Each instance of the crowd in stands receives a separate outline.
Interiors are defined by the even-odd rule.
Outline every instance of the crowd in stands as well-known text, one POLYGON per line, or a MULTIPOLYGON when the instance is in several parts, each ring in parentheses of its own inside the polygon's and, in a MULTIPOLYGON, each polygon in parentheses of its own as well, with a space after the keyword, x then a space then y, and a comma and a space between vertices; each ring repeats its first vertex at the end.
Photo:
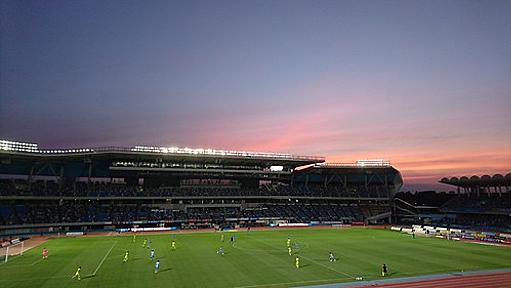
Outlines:
POLYGON ((355 221, 364 221, 364 215, 361 208, 357 206, 329 204, 316 204, 312 205, 308 204, 266 204, 263 209, 247 211, 247 217, 266 218, 280 218, 296 220, 298 222, 305 222, 318 221, 322 222, 333 221, 344 221, 348 222, 355 221))
POLYGON ((501 195, 497 194, 490 195, 485 193, 478 195, 465 195, 463 194, 453 198, 449 201, 444 204, 441 208, 442 211, 451 212, 474 213, 482 213, 505 214, 511 214, 511 193, 505 193, 501 195))
POLYGON ((457 214, 456 217, 445 217, 439 220, 433 222, 433 224, 441 226, 448 226, 451 228, 469 229, 473 230, 492 231, 511 231, 511 215, 480 214, 465 213, 463 214, 457 214))
POLYGON ((294 187, 281 185, 279 186, 263 186, 260 188, 253 188, 201 186, 195 187, 154 187, 130 186, 123 184, 75 182, 70 185, 60 185, 53 181, 35 181, 29 184, 24 180, 0 180, 0 196, 53 196, 59 197, 63 196, 72 197, 194 197, 217 196, 260 196, 325 197, 388 197, 388 191, 383 187, 379 186, 359 187, 350 187, 346 189, 336 186, 311 185, 294 187))
POLYGON ((0 226, 26 224, 96 222, 105 222, 109 221, 116 223, 139 221, 159 221, 163 220, 181 222, 189 222, 207 220, 217 224, 230 218, 259 219, 279 218, 288 220, 292 222, 329 221, 343 221, 349 223, 353 221, 363 221, 368 210, 355 205, 298 203, 282 204, 261 204, 256 207, 244 208, 240 206, 232 207, 223 207, 193 206, 184 210, 150 206, 139 204, 105 204, 98 201, 84 202, 67 201, 57 205, 44 204, 0 205, 0 226))
MULTIPOLYGON (((284 185, 274 186, 262 186, 258 188, 242 188, 231 185, 225 187, 211 186, 161 187, 128 186, 127 184, 74 182, 65 186, 53 181, 35 181, 29 184, 26 180, 1 179, 0 184, 0 196, 73 197, 118 197, 122 198, 139 197, 192 197, 180 201, 183 206, 177 209, 156 205, 149 205, 147 200, 134 204, 128 204, 123 200, 118 204, 114 204, 109 200, 80 200, 76 201, 64 200, 33 201, 20 205, 7 202, 0 203, 0 226, 45 223, 110 222, 119 223, 137 221, 172 221, 181 222, 208 221, 218 223, 230 218, 248 218, 252 219, 273 218, 287 219, 292 222, 329 221, 357 222, 363 221, 372 216, 390 212, 389 206, 335 204, 313 200, 309 202, 291 202, 291 198, 296 196, 323 197, 385 197, 386 193, 384 187, 351 187, 347 189, 337 186, 310 185, 293 187, 284 185), (289 197, 289 203, 280 202, 261 204, 255 207, 242 205, 241 200, 236 198, 226 200, 200 199, 207 196, 218 196, 227 198, 233 196, 280 196, 289 197), (204 204, 220 204, 230 205, 205 205, 204 204)), ((428 207, 428 213, 434 210, 440 217, 437 224, 446 224, 455 226, 476 228, 487 227, 511 229, 511 193, 470 195, 462 194, 436 193, 432 191, 417 193, 398 193, 394 196, 416 207, 428 207), (456 217, 446 217, 442 219, 443 215, 456 215, 456 217)))
POLYGON ((401 199, 414 206, 419 207, 436 207, 436 209, 427 209, 426 218, 431 218, 433 224, 440 225, 447 225, 458 228, 486 230, 507 231, 511 231, 511 193, 508 192, 500 194, 496 193, 492 194, 482 193, 478 194, 455 194, 428 192, 423 192, 419 193, 397 193, 395 197, 401 199), (435 216, 431 215, 427 215, 428 214, 436 214, 435 216))
POLYGON ((90 222, 102 222, 111 221, 116 223, 142 220, 149 221, 171 220, 179 218, 179 211, 175 211, 168 209, 155 208, 141 205, 120 205, 108 204, 106 205, 94 203, 69 203, 65 202, 60 205, 37 204, 13 205, 8 206, 4 205, 0 206, 0 225, 36 224, 39 223, 67 223, 90 222))

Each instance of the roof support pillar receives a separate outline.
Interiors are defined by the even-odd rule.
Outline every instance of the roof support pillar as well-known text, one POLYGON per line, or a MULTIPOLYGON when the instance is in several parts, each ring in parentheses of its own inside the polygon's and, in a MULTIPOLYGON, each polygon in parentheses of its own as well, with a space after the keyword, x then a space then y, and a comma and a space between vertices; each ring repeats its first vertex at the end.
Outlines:
POLYGON ((60 169, 59 182, 59 189, 60 193, 61 193, 64 183, 64 165, 61 165, 60 169))
POLYGON ((90 186, 92 173, 92 162, 89 158, 88 165, 88 176, 87 183, 88 187, 90 186))
POLYGON ((30 172, 28 178, 28 188, 30 192, 31 190, 32 180, 34 172, 34 165, 36 164, 32 164, 30 168, 30 172))

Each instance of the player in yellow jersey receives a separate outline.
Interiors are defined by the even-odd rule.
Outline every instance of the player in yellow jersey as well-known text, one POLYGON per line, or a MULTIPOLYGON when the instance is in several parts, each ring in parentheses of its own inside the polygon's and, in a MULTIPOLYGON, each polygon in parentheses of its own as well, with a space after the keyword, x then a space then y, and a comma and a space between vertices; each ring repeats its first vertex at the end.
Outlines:
POLYGON ((72 279, 77 278, 79 280, 81 280, 80 271, 81 273, 81 266, 79 266, 77 270, 72 278, 72 279))
POLYGON ((298 256, 296 256, 295 261, 295 267, 298 268, 300 267, 300 263, 299 265, 300 260, 298 256))
POLYGON ((289 237, 287 240, 287 247, 291 247, 291 240, 289 237))
POLYGON ((174 251, 176 248, 176 244, 175 240, 172 240, 171 245, 171 247, 174 251))
POLYGON ((292 254, 292 248, 290 247, 288 247, 288 253, 290 257, 292 254))
POLYGON ((126 250, 124 258, 123 263, 126 263, 128 260, 129 252, 130 251, 126 250))

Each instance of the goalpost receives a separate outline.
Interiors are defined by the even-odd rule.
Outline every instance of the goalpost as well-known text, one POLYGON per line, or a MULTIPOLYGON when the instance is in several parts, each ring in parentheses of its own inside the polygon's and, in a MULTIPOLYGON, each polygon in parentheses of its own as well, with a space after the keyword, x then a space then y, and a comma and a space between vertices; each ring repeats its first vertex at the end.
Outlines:
POLYGON ((24 240, 20 242, 16 243, 9 246, 0 248, 0 264, 2 263, 6 263, 8 260, 10 256, 14 256, 23 255, 24 249, 24 240))

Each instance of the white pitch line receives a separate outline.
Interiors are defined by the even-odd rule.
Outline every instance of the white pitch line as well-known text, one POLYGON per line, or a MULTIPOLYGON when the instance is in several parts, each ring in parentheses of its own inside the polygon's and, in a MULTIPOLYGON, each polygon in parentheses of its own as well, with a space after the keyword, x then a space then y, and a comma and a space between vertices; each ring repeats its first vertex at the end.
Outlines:
MULTIPOLYGON (((334 272, 337 273, 341 274, 353 279, 356 279, 356 277, 352 275, 348 274, 344 272, 338 271, 324 264, 314 260, 308 257, 306 257, 301 254, 297 255, 300 257, 308 260, 334 272)), ((273 246, 273 245, 262 240, 257 239, 255 240, 264 243, 269 246, 273 246)), ((303 243, 306 244, 306 248, 310 248, 310 247, 307 243, 303 243)))
POLYGON ((35 261, 30 265, 32 266, 42 261, 42 259, 39 259, 35 261))
POLYGON ((306 259, 321 266, 334 272, 342 274, 353 279, 356 279, 356 277, 347 273, 339 271, 328 266, 322 263, 305 256, 301 255, 298 256, 305 259, 306 259))
POLYGON ((100 268, 112 250, 117 243, 117 241, 114 242, 114 243, 105 255, 93 273, 92 276, 95 276, 97 272, 100 268))

